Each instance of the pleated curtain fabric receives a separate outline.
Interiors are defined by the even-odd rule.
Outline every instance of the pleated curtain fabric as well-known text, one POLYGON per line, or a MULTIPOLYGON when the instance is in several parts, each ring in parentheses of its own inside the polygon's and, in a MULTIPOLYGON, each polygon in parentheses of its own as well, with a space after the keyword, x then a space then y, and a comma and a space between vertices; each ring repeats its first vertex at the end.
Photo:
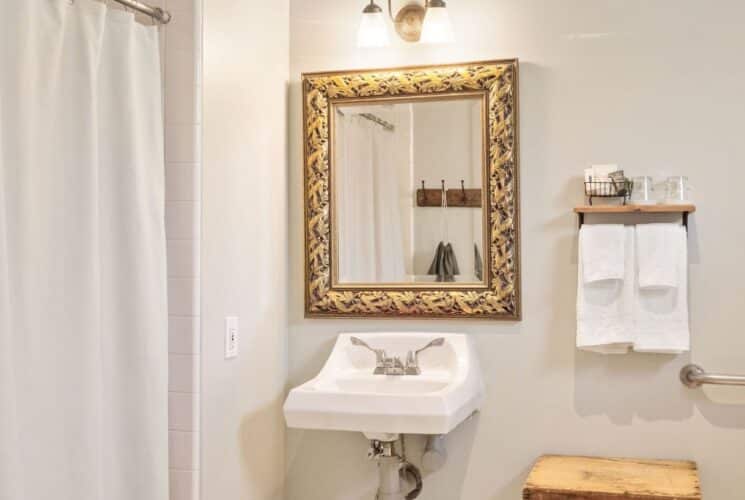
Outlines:
POLYGON ((373 283, 406 281, 404 246, 401 224, 403 212, 401 206, 399 176, 395 169, 407 167, 396 163, 394 151, 395 132, 385 130, 379 125, 358 115, 337 116, 339 124, 336 131, 337 167, 335 171, 338 208, 339 266, 339 277, 341 282, 373 283))
POLYGON ((158 28, 135 23, 131 15, 88 0, 0 0, 0 500, 168 500, 167 381, 167 309, 165 254, 163 136, 158 28))

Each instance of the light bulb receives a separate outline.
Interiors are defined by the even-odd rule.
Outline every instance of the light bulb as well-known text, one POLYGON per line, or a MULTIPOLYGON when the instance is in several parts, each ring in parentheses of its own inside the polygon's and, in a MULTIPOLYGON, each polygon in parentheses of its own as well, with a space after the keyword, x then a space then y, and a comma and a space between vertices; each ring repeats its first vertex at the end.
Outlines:
POLYGON ((451 43, 455 40, 451 22, 445 1, 441 0, 430 0, 423 23, 422 35, 420 39, 422 43, 438 44, 451 43))
POLYGON ((389 44, 388 32, 385 17, 381 8, 374 3, 374 0, 371 0, 370 4, 366 6, 363 11, 358 32, 358 46, 363 48, 368 47, 383 47, 389 44))

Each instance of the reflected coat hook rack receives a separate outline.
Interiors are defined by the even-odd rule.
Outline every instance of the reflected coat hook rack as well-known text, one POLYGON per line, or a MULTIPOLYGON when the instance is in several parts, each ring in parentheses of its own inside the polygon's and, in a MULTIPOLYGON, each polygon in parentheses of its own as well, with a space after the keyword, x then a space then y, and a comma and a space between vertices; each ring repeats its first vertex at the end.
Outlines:
POLYGON ((440 189, 427 189, 424 179, 421 182, 421 188, 416 191, 417 207, 441 207, 443 199, 443 192, 446 197, 448 208, 455 207, 478 208, 482 207, 482 189, 466 189, 464 180, 461 180, 461 185, 460 189, 446 189, 445 185, 445 181, 443 178, 440 189))

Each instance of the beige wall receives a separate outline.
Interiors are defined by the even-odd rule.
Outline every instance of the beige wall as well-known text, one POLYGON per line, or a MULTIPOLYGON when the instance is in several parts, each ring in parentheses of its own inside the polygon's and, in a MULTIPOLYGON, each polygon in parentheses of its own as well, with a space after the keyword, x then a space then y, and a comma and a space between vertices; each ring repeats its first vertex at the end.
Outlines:
POLYGON ((281 410, 286 380, 287 298, 287 90, 289 49, 288 30, 289 3, 285 1, 233 0, 204 1, 204 139, 202 271, 202 441, 201 446, 202 498, 218 500, 279 500, 284 498, 284 426, 281 410), (236 359, 224 360, 224 316, 240 316, 240 353, 236 359))
MULTIPOLYGON (((701 467, 706 499, 739 500, 745 487, 742 465, 745 447, 745 392, 734 389, 689 391, 676 380, 679 368, 691 358, 711 370, 745 372, 745 266, 742 259, 745 233, 739 200, 745 180, 743 137, 745 70, 743 63, 745 5, 739 0, 704 2, 693 0, 453 0, 449 3, 459 42, 443 49, 398 45, 385 49, 359 50, 354 46, 356 27, 364 1, 291 0, 290 171, 290 278, 289 383, 294 386, 317 373, 340 331, 431 329, 468 332, 477 344, 488 389, 483 412, 448 437, 450 458, 444 470, 425 478, 424 500, 515 500, 533 459, 545 452, 697 459, 701 467), (328 321, 303 319, 302 163, 299 73, 307 71, 451 62, 510 57, 521 58, 521 146, 524 319, 521 323, 389 321, 328 321), (587 164, 618 162, 630 173, 688 174, 699 206, 690 229, 692 356, 631 355, 611 358, 577 352, 574 347, 576 264, 576 221, 570 209, 582 200, 581 171, 587 164)), ((375 489, 375 466, 365 458, 366 440, 357 434, 290 431, 287 450, 287 500, 370 500, 375 489)))

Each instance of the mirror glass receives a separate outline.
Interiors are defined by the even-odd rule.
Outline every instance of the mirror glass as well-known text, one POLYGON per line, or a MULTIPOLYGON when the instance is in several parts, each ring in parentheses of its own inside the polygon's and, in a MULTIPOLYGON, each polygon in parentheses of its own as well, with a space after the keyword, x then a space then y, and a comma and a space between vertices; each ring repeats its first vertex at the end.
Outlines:
POLYGON ((333 273, 335 285, 384 284, 419 284, 423 286, 484 285, 486 231, 484 203, 485 195, 484 96, 435 97, 357 102, 340 102, 332 104, 331 178, 333 202, 334 240, 332 244, 334 260, 333 273))

